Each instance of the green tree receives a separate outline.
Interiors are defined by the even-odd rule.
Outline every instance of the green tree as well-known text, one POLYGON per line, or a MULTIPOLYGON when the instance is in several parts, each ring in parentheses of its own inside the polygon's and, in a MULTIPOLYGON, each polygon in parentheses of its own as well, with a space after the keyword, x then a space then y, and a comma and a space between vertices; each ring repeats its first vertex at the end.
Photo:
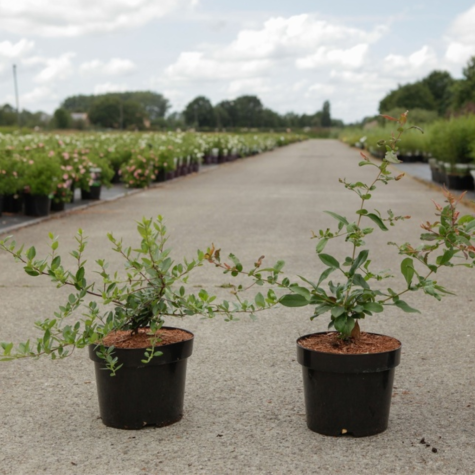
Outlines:
POLYGON ((53 116, 54 120, 54 126, 59 129, 67 129, 71 127, 72 121, 69 111, 64 108, 59 108, 57 109, 56 109, 53 116))
POLYGON ((322 110, 321 118, 320 122, 322 127, 331 127, 332 123, 330 109, 330 103, 328 100, 324 102, 322 110))
POLYGON ((122 101, 119 96, 111 95, 107 95, 96 100, 92 105, 88 115, 91 123, 102 127, 120 129, 137 128, 142 129, 144 126, 144 119, 146 115, 142 105, 135 101, 130 100, 122 101))
POLYGON ((204 127, 209 128, 216 126, 216 118, 214 109, 209 99, 203 96, 198 96, 187 105, 183 113, 187 125, 202 128, 204 127))
POLYGON ((415 83, 399 86, 397 90, 392 91, 380 101, 379 112, 383 114, 390 110, 397 108, 404 108, 405 110, 417 108, 429 110, 437 110, 437 104, 432 93, 427 84, 421 81, 415 83))
POLYGON ((245 95, 239 97, 234 100, 234 107, 236 108, 237 122, 237 127, 259 127, 262 122, 262 115, 264 108, 262 103, 257 96, 249 95, 245 95))
MULTIPOLYGON (((436 109, 439 115, 444 116, 451 103, 453 94, 452 90, 455 81, 449 73, 445 71, 438 71, 436 70, 431 73, 425 78, 422 81, 430 90, 436 103, 436 109)), ((413 116, 411 108, 411 117, 413 116)))
POLYGON ((92 105, 97 96, 91 95, 74 95, 76 96, 71 96, 67 98, 62 102, 60 107, 65 109, 71 112, 89 112, 92 105))
POLYGON ((16 111, 13 107, 8 104, 4 104, 0 109, 0 125, 7 126, 17 125, 17 115, 16 111))
POLYGON ((465 106, 471 103, 474 104, 475 102, 475 55, 469 59, 469 60, 466 66, 463 70, 464 79, 457 81, 454 86, 454 90, 453 105, 455 109, 460 109, 465 106))
POLYGON ((238 123, 238 111, 234 101, 224 100, 219 103, 215 106, 216 116, 219 126, 224 127, 236 127, 238 123))

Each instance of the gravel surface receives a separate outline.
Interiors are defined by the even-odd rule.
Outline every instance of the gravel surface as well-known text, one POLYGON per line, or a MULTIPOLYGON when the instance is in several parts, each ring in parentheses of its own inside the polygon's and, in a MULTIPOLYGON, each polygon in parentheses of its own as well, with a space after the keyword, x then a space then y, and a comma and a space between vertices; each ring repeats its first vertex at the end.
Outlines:
MULTIPOLYGON (((397 369, 388 431, 369 438, 325 437, 306 429, 301 371, 296 359, 296 339, 301 335, 326 330, 326 316, 310 322, 311 308, 280 308, 261 313, 256 322, 243 318, 237 322, 192 318, 169 323, 195 332, 194 354, 189 358, 184 419, 168 428, 123 431, 105 427, 99 418, 93 366, 84 350, 63 361, 27 360, 0 364, 0 474, 85 474, 90 475, 177 474, 470 474, 475 472, 475 321, 471 313, 474 297, 474 271, 449 269, 438 279, 459 294, 439 302, 423 295, 413 295, 406 299, 422 313, 408 315, 394 308, 363 321, 363 329, 396 337, 403 342, 402 363, 397 369)), ((359 153, 334 140, 313 140, 231 163, 151 189, 13 232, 17 241, 36 246, 38 254, 47 253, 48 231, 60 236, 60 250, 73 249, 75 231, 81 227, 89 238, 87 253, 89 262, 103 256, 119 267, 118 256, 111 251, 105 234, 110 231, 131 243, 138 242, 134 223, 143 216, 163 215, 170 231, 174 257, 190 256, 214 242, 224 256, 233 251, 249 266, 264 254, 269 263, 285 259, 287 273, 315 279, 321 269, 315 254, 315 241, 310 241, 311 232, 336 223, 324 210, 346 215, 358 206, 352 195, 337 183, 340 176, 355 182, 371 175, 371 167, 358 168, 359 153)), ((42 278, 30 278, 6 254, 0 254, 0 341, 21 340, 34 336, 33 321, 51 315, 66 294, 42 278)), ((373 206, 379 210, 412 215, 412 219, 391 228, 390 233, 375 232, 370 238, 373 248, 371 259, 382 269, 393 268, 397 275, 400 259, 394 247, 387 247, 386 242, 418 241, 419 223, 433 217, 433 200, 444 201, 440 192, 408 177, 374 193, 373 206)), ((229 291, 219 286, 227 280, 217 269, 205 265, 191 283, 208 288, 224 298, 229 291)), ((346 254, 341 240, 327 249, 340 257, 346 254)), ((401 279, 390 286, 400 289, 401 279)))

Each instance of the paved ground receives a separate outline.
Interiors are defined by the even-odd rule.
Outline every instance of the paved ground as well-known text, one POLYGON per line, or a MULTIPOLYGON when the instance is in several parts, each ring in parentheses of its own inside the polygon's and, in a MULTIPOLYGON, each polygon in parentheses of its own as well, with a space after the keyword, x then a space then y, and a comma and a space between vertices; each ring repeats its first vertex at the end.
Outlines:
MULTIPOLYGON (((407 299, 422 311, 421 315, 410 315, 394 310, 364 321, 364 330, 393 335, 403 342, 402 362, 397 369, 389 429, 381 435, 361 439, 324 437, 306 429, 300 367, 296 361, 295 340, 302 335, 326 329, 326 318, 310 322, 310 309, 277 309, 261 315, 256 323, 245 319, 232 323, 191 318, 175 324, 195 332, 195 350, 189 361, 184 420, 167 428, 131 432, 105 428, 98 417, 93 367, 85 352, 77 352, 66 361, 20 361, 0 364, 0 474, 220 474, 470 474, 475 472, 475 323, 472 315, 474 271, 449 269, 439 280, 459 294, 439 302, 417 294, 407 299)), ((357 207, 352 195, 338 184, 338 176, 361 181, 370 173, 369 167, 358 168, 358 153, 337 142, 313 140, 229 164, 140 193, 15 231, 16 240, 37 246, 38 254, 46 251, 47 233, 59 234, 62 250, 72 249, 74 232, 81 226, 89 237, 88 260, 104 256, 119 264, 110 250, 104 233, 111 231, 129 241, 135 241, 134 221, 144 216, 164 215, 168 225, 175 256, 189 255, 213 242, 226 254, 232 251, 250 265, 263 253, 270 262, 284 258, 288 273, 315 277, 319 269, 310 232, 334 223, 324 210, 345 214, 357 207)), ((30 278, 3 253, 0 257, 0 340, 20 339, 32 334, 32 322, 54 312, 62 294, 46 281, 30 278)), ((374 207, 414 216, 387 233, 374 233, 372 259, 381 269, 398 268, 399 258, 387 242, 417 241, 419 223, 432 217, 432 199, 442 202, 442 194, 409 177, 383 188, 374 198, 374 207)), ((226 296, 222 275, 205 266, 193 281, 226 296)), ((343 257, 345 248, 340 242, 335 253, 343 257)))

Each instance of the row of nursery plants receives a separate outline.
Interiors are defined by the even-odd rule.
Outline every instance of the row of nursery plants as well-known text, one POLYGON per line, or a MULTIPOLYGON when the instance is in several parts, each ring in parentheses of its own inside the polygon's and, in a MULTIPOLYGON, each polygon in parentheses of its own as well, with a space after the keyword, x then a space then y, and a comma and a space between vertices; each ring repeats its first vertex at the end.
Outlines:
POLYGON ((220 163, 256 154, 306 138, 295 134, 205 134, 177 132, 173 133, 103 133, 57 135, 49 134, 15 135, 0 134, 0 195, 4 210, 8 212, 20 212, 24 201, 26 214, 37 215, 48 208, 50 201, 53 209, 60 210, 74 198, 74 189, 81 189, 83 199, 99 199, 101 187, 116 182, 122 182, 129 188, 144 188, 156 181, 162 181, 198 171, 200 164, 220 163))
MULTIPOLYGON (((475 164, 475 115, 468 115, 444 120, 440 120, 425 126, 423 135, 414 129, 407 133, 404 140, 400 145, 399 157, 403 162, 424 161, 429 163, 433 181, 445 185, 449 188, 457 190, 474 189, 475 164)), ((347 144, 366 150, 374 156, 380 158, 384 156, 385 151, 379 139, 385 131, 382 126, 366 130, 351 128, 343 130, 340 135, 340 139, 347 144)))
POLYGON ((49 278, 57 288, 69 288, 71 292, 55 314, 34 323, 40 336, 16 345, 12 342, 0 342, 0 360, 6 361, 31 357, 48 356, 54 359, 67 357, 76 348, 87 348, 95 367, 101 419, 108 426, 125 429, 139 429, 148 425, 165 426, 179 421, 183 415, 186 363, 192 352, 194 336, 190 332, 164 325, 169 319, 202 315, 211 318, 221 315, 232 321, 236 314, 254 314, 280 304, 287 307, 311 307, 311 320, 327 314, 329 331, 302 336, 297 341, 297 360, 303 367, 304 389, 308 428, 324 435, 370 436, 387 429, 395 368, 400 364, 402 343, 393 337, 364 332, 361 327, 365 318, 391 307, 407 312, 419 312, 410 305, 410 294, 422 292, 439 300, 450 292, 439 283, 441 274, 447 267, 473 268, 475 263, 475 218, 470 215, 461 216, 457 208, 458 200, 446 192, 446 205, 435 204, 435 220, 424 221, 420 244, 391 243, 401 257, 399 279, 378 258, 381 254, 378 241, 365 240, 372 232, 387 232, 409 216, 397 216, 390 210, 384 215, 371 206, 372 198, 400 180, 403 175, 394 175, 389 168, 390 163, 398 163, 397 152, 403 132, 412 130, 406 126, 406 114, 401 114, 394 135, 384 142, 385 154, 381 163, 371 161, 363 151, 359 166, 368 170, 368 180, 353 182, 340 178, 340 183, 356 200, 347 217, 326 210, 335 221, 334 227, 322 229, 315 233, 318 270, 311 276, 287 276, 281 259, 268 267, 261 256, 248 268, 232 253, 225 257, 213 246, 196 254, 194 258, 175 261, 166 245, 167 229, 160 215, 156 220, 143 218, 137 228, 142 244, 131 247, 112 234, 107 234, 112 247, 124 261, 124 272, 112 272, 107 260, 87 261, 87 239, 81 229, 76 236, 77 248, 71 251, 75 263, 71 268, 59 250, 58 238, 50 234, 50 255, 38 257, 35 247, 25 248, 10 237, 0 241, 0 248, 22 266, 29 276, 49 278), (232 288, 230 300, 219 301, 209 288, 197 290, 187 281, 197 268, 205 264, 226 276, 222 286, 232 288), (337 258, 330 250, 335 247, 348 247, 345 259, 337 258), (371 242, 379 247, 375 256, 371 251, 371 242), (240 284, 236 285, 233 277, 238 277, 240 284))

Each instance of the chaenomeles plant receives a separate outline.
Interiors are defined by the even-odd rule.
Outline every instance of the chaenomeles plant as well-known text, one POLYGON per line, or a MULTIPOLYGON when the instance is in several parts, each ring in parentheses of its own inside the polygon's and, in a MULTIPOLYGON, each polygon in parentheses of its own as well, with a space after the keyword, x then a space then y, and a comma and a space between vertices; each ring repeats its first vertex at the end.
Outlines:
MULTIPOLYGON (((365 237, 377 229, 385 232, 398 221, 410 218, 410 216, 396 216, 390 209, 384 217, 379 211, 368 209, 368 204, 378 185, 386 185, 390 182, 400 180, 404 174, 395 175, 387 168, 390 164, 399 162, 397 156, 398 144, 405 130, 409 129, 406 112, 398 118, 384 117, 397 123, 397 129, 388 140, 383 140, 379 143, 387 148, 383 162, 372 161, 363 153, 359 166, 367 166, 376 170, 373 181, 352 183, 343 178, 339 180, 345 188, 355 194, 360 204, 353 220, 330 211, 325 211, 337 221, 336 230, 325 229, 314 233, 312 237, 318 240, 316 252, 324 268, 316 283, 302 276, 297 284, 287 278, 279 279, 272 276, 265 282, 286 290, 279 300, 281 304, 288 307, 314 306, 313 319, 325 313, 330 313, 329 329, 334 328, 343 340, 357 340, 360 335, 359 321, 369 315, 382 312, 385 306, 395 306, 406 312, 419 312, 402 299, 405 293, 421 291, 440 300, 443 295, 451 293, 433 279, 441 267, 465 266, 472 268, 475 264, 475 248, 472 243, 475 236, 475 217, 468 215, 460 216, 457 205, 460 200, 445 190, 446 206, 436 205, 437 221, 422 223, 421 245, 413 246, 408 243, 400 245, 389 243, 396 246, 403 258, 399 267, 403 277, 401 290, 395 290, 389 287, 386 291, 372 288, 370 284, 374 281, 380 281, 394 276, 385 272, 373 271, 375 263, 370 260, 369 248, 365 248, 365 237), (332 254, 324 253, 328 242, 337 239, 340 244, 343 239, 349 246, 349 255, 340 263, 332 254), (327 279, 335 273, 337 277, 326 284, 327 279)), ((262 285, 262 277, 253 269, 248 272, 243 270, 239 260, 232 255, 232 265, 221 262, 219 253, 207 251, 206 259, 231 275, 246 274, 262 285)))
MULTIPOLYGON (((136 226, 141 239, 140 246, 136 249, 126 245, 111 234, 106 234, 113 248, 124 260, 124 274, 108 272, 109 263, 102 259, 98 259, 96 273, 100 278, 98 282, 86 278, 86 261, 84 256, 87 240, 81 229, 76 236, 77 248, 69 253, 75 261, 74 270, 65 269, 58 251, 59 243, 57 237, 49 233, 51 252, 46 258, 37 258, 35 246, 25 250, 10 237, 0 241, 0 249, 12 255, 16 261, 22 264, 26 273, 32 277, 47 276, 59 287, 69 287, 72 291, 63 305, 51 316, 34 324, 41 334, 34 342, 28 340, 15 346, 13 343, 0 343, 0 361, 48 355, 53 359, 67 357, 74 348, 82 348, 93 344, 97 345, 97 353, 105 362, 112 375, 121 367, 120 363, 114 355, 114 346, 106 347, 100 341, 113 331, 126 330, 132 335, 145 328, 150 336, 150 347, 144 350, 144 363, 162 354, 158 349, 160 338, 157 333, 167 318, 200 315, 211 318, 222 313, 226 320, 236 320, 233 314, 244 313, 254 316, 255 312, 274 306, 278 299, 271 288, 265 298, 260 292, 252 302, 241 299, 231 302, 225 300, 218 303, 215 297, 202 288, 195 294, 189 290, 188 279, 194 270, 202 265, 206 255, 198 249, 196 258, 175 263, 170 256, 170 249, 166 248, 167 232, 162 217, 158 216, 155 220, 144 218, 136 226)), ((280 270, 278 265, 268 269, 269 279, 276 279, 280 270)))

